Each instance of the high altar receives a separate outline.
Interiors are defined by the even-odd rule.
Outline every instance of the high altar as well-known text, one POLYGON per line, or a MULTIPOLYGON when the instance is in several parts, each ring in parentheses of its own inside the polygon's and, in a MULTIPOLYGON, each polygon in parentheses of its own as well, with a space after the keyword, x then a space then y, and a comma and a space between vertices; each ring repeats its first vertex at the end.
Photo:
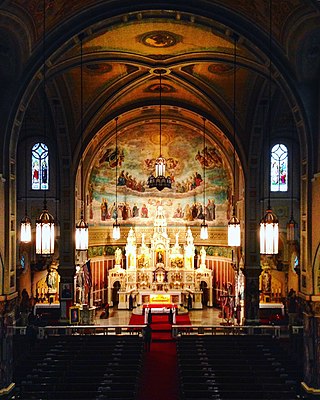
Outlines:
POLYGON ((192 300, 192 308, 199 309, 203 308, 202 299, 201 282, 205 282, 209 292, 208 306, 212 306, 212 271, 206 268, 206 252, 203 246, 200 253, 200 265, 194 269, 195 248, 193 235, 189 227, 186 232, 184 244, 179 245, 179 233, 176 233, 174 246, 170 246, 170 238, 167 233, 167 223, 162 206, 158 206, 154 224, 154 232, 150 240, 150 247, 145 243, 145 234, 142 234, 141 245, 137 244, 136 236, 134 231, 131 227, 127 237, 126 252, 126 269, 122 268, 121 261, 122 255, 119 247, 115 253, 115 267, 109 271, 108 303, 112 306, 112 297, 111 290, 116 281, 120 281, 119 300, 118 309, 128 309, 133 300, 137 306, 153 303, 185 305, 192 300))

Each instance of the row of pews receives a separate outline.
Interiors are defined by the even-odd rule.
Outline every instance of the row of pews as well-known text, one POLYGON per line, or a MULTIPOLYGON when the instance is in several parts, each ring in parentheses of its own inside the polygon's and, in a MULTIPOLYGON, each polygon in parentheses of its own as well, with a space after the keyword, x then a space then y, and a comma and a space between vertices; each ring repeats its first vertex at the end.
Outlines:
MULTIPOLYGON (((24 359, 17 353, 14 375, 16 386, 15 399, 41 399, 45 400, 54 399, 94 399, 98 400, 109 399, 113 400, 120 399, 135 399, 140 379, 143 355, 143 339, 137 335, 128 336, 80 335, 71 336, 63 336, 49 337, 43 340, 38 340, 26 355, 24 359)), ((16 351, 23 346, 21 337, 17 337, 17 342, 15 343, 16 351)))
POLYGON ((236 335, 232 336, 226 335, 219 335, 215 336, 183 336, 177 340, 178 369, 180 378, 181 400, 190 400, 194 399, 201 400, 209 399, 222 400, 251 399, 262 400, 301 399, 299 377, 293 371, 297 372, 297 366, 292 365, 292 371, 288 370, 287 358, 279 342, 270 336, 258 335, 236 335))

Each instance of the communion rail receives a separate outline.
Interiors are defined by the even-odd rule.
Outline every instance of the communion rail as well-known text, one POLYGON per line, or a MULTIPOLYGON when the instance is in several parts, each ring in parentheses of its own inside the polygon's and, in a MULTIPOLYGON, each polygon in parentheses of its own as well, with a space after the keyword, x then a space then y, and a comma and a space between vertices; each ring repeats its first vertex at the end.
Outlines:
MULTIPOLYGON (((250 325, 246 326, 218 325, 172 325, 172 337, 180 337, 184 335, 270 335, 277 338, 289 335, 289 330, 288 326, 274 325, 250 325)), ((61 325, 37 327, 38 337, 40 339, 50 336, 59 335, 142 335, 143 328, 147 325, 141 325, 61 325)), ((20 327, 16 326, 7 327, 12 330, 12 334, 22 335, 26 335, 26 326, 20 327)), ((291 326, 291 334, 298 335, 303 332, 303 326, 291 326)))
MULTIPOLYGON (((172 328, 172 333, 173 337, 180 337, 184 335, 270 335, 277 338, 289 335, 289 330, 288 326, 284 325, 247 325, 249 326, 241 325, 173 325, 172 328)), ((303 326, 291 326, 291 334, 299 335, 303 330, 303 326)))

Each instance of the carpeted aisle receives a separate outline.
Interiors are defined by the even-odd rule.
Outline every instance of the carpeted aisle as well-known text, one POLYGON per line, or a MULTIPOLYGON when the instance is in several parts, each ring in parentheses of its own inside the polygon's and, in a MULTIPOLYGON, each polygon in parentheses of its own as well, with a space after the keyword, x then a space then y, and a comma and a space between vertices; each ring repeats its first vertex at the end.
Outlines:
MULTIPOLYGON (((171 334, 171 324, 168 323, 168 315, 156 314, 152 316, 152 336, 151 351, 145 353, 145 357, 141 383, 138 395, 138 400, 179 400, 179 387, 177 365, 176 343, 171 334)), ((191 324, 188 315, 177 315, 176 324, 191 324)), ((130 320, 130 324, 144 324, 143 316, 133 315, 130 320)))

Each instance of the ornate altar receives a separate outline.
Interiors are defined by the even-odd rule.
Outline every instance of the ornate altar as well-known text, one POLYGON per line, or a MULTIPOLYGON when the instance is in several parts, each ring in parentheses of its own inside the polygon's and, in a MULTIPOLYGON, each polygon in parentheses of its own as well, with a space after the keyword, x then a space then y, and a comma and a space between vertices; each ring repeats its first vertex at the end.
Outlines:
POLYGON ((170 238, 167 233, 167 224, 162 205, 158 206, 154 224, 154 230, 153 235, 150 239, 150 246, 146 245, 145 234, 142 234, 140 246, 138 246, 135 231, 131 228, 128 234, 126 248, 126 262, 127 268, 123 269, 117 261, 115 267, 109 271, 109 280, 108 301, 112 305, 111 289, 117 280, 120 284, 118 309, 129 309, 129 296, 133 297, 136 305, 142 305, 150 303, 150 299, 153 294, 166 295, 171 304, 187 304, 187 297, 192 296, 193 308, 202 308, 202 293, 200 289, 201 281, 205 282, 210 294, 208 305, 212 307, 212 271, 206 268, 205 257, 205 248, 201 249, 201 260, 199 268, 194 268, 195 249, 193 236, 190 228, 187 229, 183 245, 179 243, 179 233, 176 233, 174 246, 170 245, 170 238))

